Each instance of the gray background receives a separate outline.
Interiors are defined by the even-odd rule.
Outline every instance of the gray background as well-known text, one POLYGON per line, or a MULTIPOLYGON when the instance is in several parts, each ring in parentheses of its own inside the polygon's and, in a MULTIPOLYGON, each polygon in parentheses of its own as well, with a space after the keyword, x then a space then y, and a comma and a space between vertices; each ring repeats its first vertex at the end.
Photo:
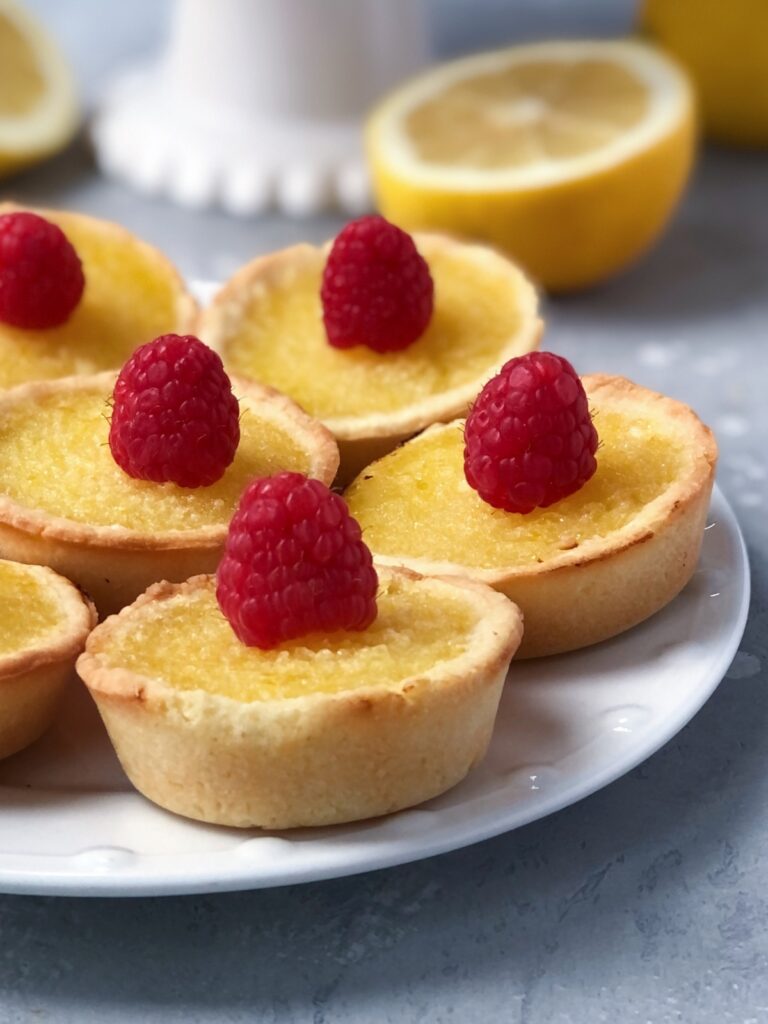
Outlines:
MULTIPOLYGON (((579 297, 547 302, 548 346, 569 356, 581 371, 618 371, 689 401, 715 428, 722 448, 719 481, 740 516, 752 558, 754 599, 743 647, 719 690, 683 733, 639 769, 578 805, 514 833, 441 858, 364 876, 293 888, 220 896, 118 901, 0 897, 0 1021, 123 1022, 133 1021, 438 1022, 549 1024, 596 1022, 759 1024, 768 1020, 768 709, 766 665, 768 558, 766 518, 766 337, 768 326, 768 156, 711 151, 701 161, 689 194, 665 239, 643 263, 611 284, 579 297)), ((218 214, 195 215, 138 197, 98 178, 82 140, 59 158, 2 186, 2 193, 28 201, 73 206, 122 221, 166 249, 188 276, 220 277, 257 252, 307 236, 319 240, 339 227, 335 218, 292 223, 277 217, 240 221, 218 214)), ((432 0, 436 51, 446 54, 514 38, 619 31, 628 27, 631 2, 432 0)), ((90 103, 107 75, 158 46, 168 5, 145 0, 122 4, 93 0, 37 0, 33 5, 56 30, 76 64, 90 103)))

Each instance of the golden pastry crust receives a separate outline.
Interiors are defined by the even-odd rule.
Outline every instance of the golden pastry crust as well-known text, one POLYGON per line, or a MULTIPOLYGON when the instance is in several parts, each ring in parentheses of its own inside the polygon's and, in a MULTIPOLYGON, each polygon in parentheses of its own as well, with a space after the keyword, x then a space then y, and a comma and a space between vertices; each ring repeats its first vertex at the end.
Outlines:
POLYGON ((484 585, 461 579, 425 579, 406 570, 381 571, 429 589, 437 602, 448 587, 451 595, 462 594, 477 617, 467 652, 395 685, 368 685, 347 691, 243 702, 201 690, 181 690, 108 663, 112 630, 130 617, 139 618, 142 607, 214 585, 211 577, 199 577, 178 586, 159 584, 93 632, 77 668, 95 700, 124 769, 137 789, 151 800, 179 814, 218 824, 282 829, 339 823, 385 814, 430 799, 459 782, 487 750, 507 668, 522 635, 522 617, 514 605, 484 585))
MULTIPOLYGON (((101 526, 78 522, 25 506, 0 492, 0 555, 15 561, 47 565, 76 582, 91 596, 102 614, 110 614, 134 600, 152 583, 161 580, 181 581, 201 572, 213 572, 218 562, 229 524, 186 530, 140 531, 118 526, 101 526)), ((233 385, 244 407, 257 410, 260 416, 282 426, 310 456, 309 474, 330 485, 338 468, 338 450, 332 435, 324 426, 304 413, 295 403, 277 391, 257 383, 233 378, 233 385)), ((0 393, 0 420, 7 409, 67 390, 90 390, 114 381, 114 374, 110 371, 97 375, 31 382, 0 393)))
MULTIPOLYGON (((603 537, 593 537, 538 564, 485 569, 409 556, 386 556, 374 551, 376 561, 386 565, 404 565, 424 574, 460 573, 482 581, 500 591, 520 606, 525 616, 525 633, 518 656, 523 658, 550 655, 588 646, 623 632, 658 611, 678 594, 693 574, 700 551, 717 460, 717 446, 712 433, 687 405, 640 387, 623 378, 597 374, 582 378, 589 396, 601 409, 639 407, 644 413, 675 420, 695 457, 688 472, 673 482, 664 492, 641 509, 625 526, 603 537)), ((449 429, 437 425, 430 430, 449 429)))
POLYGON ((26 571, 54 595, 61 612, 61 621, 55 633, 40 642, 16 652, 0 656, 0 758, 8 757, 34 742, 51 724, 62 692, 74 673, 75 660, 84 648, 87 636, 96 623, 96 609, 73 584, 46 567, 34 565, 25 567, 26 571))
MULTIPOLYGON (((365 466, 393 449, 400 443, 434 422, 447 422, 465 414, 484 383, 510 358, 538 348, 544 324, 537 315, 538 301, 536 290, 516 265, 499 252, 487 246, 470 244, 441 234, 415 233, 414 238, 421 253, 429 260, 431 253, 454 250, 476 265, 488 267, 489 273, 505 276, 520 299, 520 325, 499 349, 496 357, 477 378, 439 394, 431 395, 392 412, 350 416, 327 417, 322 420, 335 436, 339 446, 341 459, 339 483, 346 484, 365 466)), ((229 340, 236 334, 255 293, 276 287, 289 274, 317 261, 317 248, 304 242, 292 247, 259 257, 242 268, 226 283, 200 315, 198 330, 200 337, 220 353, 226 365, 229 340)), ((328 242, 321 249, 327 254, 332 243, 328 242)))

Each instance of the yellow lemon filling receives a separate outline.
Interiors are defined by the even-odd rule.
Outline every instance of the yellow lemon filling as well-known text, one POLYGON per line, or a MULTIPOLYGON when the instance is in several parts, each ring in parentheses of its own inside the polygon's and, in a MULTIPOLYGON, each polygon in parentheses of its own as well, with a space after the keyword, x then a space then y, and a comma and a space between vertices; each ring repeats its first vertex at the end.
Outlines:
MULTIPOLYGON (((433 319, 422 337, 404 351, 381 354, 362 346, 342 351, 328 344, 322 320, 320 288, 326 256, 323 250, 305 247, 301 258, 285 264, 282 273, 254 290, 235 331, 222 345, 223 360, 234 373, 264 382, 290 395, 309 413, 323 420, 393 412, 478 379, 497 362, 500 353, 534 313, 520 293, 529 287, 520 276, 520 290, 515 290, 510 266, 503 261, 470 259, 463 248, 442 246, 425 239, 418 244, 428 262, 436 290, 433 319)), ((527 351, 533 341, 520 348, 527 351)))
POLYGON ((86 283, 82 298, 69 320, 59 327, 43 330, 25 330, 0 323, 0 386, 7 387, 29 380, 46 379, 119 367, 138 346, 178 328, 178 302, 182 285, 159 254, 121 230, 82 218, 61 213, 45 212, 45 217, 60 226, 74 246, 82 262, 86 283))
POLYGON ((378 618, 364 632, 342 632, 329 635, 315 634, 283 644, 268 652, 242 645, 219 610, 212 585, 192 593, 180 593, 164 601, 148 603, 114 624, 103 656, 110 666, 124 668, 183 690, 203 690, 246 702, 346 691, 372 685, 395 686, 406 678, 432 670, 437 664, 457 658, 467 650, 476 619, 465 600, 442 592, 439 597, 418 582, 385 577, 378 593, 378 618))
POLYGON ((592 153, 644 119, 650 106, 647 85, 627 68, 604 59, 574 59, 570 61, 534 60, 460 78, 439 93, 417 104, 405 118, 404 129, 415 153, 422 162, 485 170, 501 170, 541 163, 548 159, 561 160, 592 153))
POLYGON ((479 569, 533 565, 547 560, 590 539, 601 538, 627 525, 643 507, 663 493, 688 465, 692 457, 673 421, 598 408, 594 419, 600 436, 597 472, 578 492, 547 508, 537 509, 525 516, 492 508, 466 483, 463 470, 463 423, 456 422, 418 437, 365 470, 345 494, 352 514, 360 522, 366 542, 376 554, 451 563, 479 569))
POLYGON ((57 391, 39 399, 8 406, 0 417, 0 492, 23 506, 81 523, 102 527, 117 526, 141 532, 188 530, 227 524, 242 492, 249 480, 285 469, 308 473, 311 458, 287 432, 286 428, 242 403, 241 439, 233 462, 219 481, 209 487, 186 489, 171 483, 162 484, 130 478, 114 461, 108 442, 111 386, 107 383, 57 391))
POLYGON ((0 657, 21 652, 33 647, 46 640, 61 624, 61 614, 54 594, 48 591, 30 568, 11 562, 0 560, 0 657))

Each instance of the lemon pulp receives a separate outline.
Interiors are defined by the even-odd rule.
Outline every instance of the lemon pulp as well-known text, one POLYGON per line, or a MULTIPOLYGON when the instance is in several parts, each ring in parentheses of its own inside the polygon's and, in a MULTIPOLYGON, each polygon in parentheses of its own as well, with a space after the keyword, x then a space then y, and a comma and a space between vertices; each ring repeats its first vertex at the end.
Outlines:
POLYGON ((377 205, 383 214, 408 231, 443 231, 492 243, 510 253, 545 289, 566 290, 584 287, 617 272, 642 253, 665 225, 684 185, 694 154, 693 94, 685 77, 659 50, 629 41, 572 40, 530 44, 468 57, 429 69, 385 98, 367 119, 366 148, 377 205))
POLYGON ((0 604, 2 611, 0 618, 0 657, 19 652, 35 646, 53 632, 60 623, 61 615, 54 596, 46 590, 29 568, 11 562, 0 561, 0 604))
POLYGON ((187 490, 171 483, 162 484, 130 478, 114 461, 108 442, 110 389, 94 387, 59 391, 34 402, 17 403, 0 416, 0 491, 23 506, 82 523, 98 526, 118 526, 141 531, 187 530, 227 524, 246 484, 255 477, 287 469, 307 473, 311 460, 286 430, 244 404, 241 417, 241 439, 234 460, 221 479, 211 486, 187 490))
POLYGON ((405 678, 432 670, 437 663, 450 660, 466 652, 476 619, 463 599, 443 592, 438 599, 415 582, 386 578, 379 587, 377 620, 365 631, 310 635, 267 651, 241 644, 218 607, 212 587, 146 605, 114 626, 105 655, 108 662, 183 690, 200 689, 246 702, 344 691, 372 685, 394 686, 405 678))
POLYGON ((510 267, 470 260, 461 250, 422 248, 436 287, 433 319, 423 336, 403 352, 380 354, 362 346, 342 351, 328 344, 322 320, 320 291, 325 255, 319 248, 287 269, 279 280, 253 294, 237 331, 223 346, 223 358, 231 372, 262 381, 292 396, 308 413, 322 419, 392 412, 477 379, 496 364, 499 353, 523 325, 523 315, 518 294, 510 284, 510 267))
POLYGON ((69 319, 59 327, 43 330, 27 330, 0 323, 0 386, 7 387, 29 380, 47 379, 120 367, 137 347, 177 328, 177 306, 181 285, 159 255, 119 229, 111 229, 65 213, 45 213, 45 217, 58 225, 69 238, 82 262, 86 283, 82 299, 69 319))
POLYGON ((45 90, 45 81, 39 70, 39 59, 32 51, 24 35, 12 21, 0 11, 0 66, 2 70, 3 86, 0 90, 0 117, 13 117, 22 116, 37 105, 45 90))
POLYGON ((683 469, 690 457, 672 422, 598 409, 595 421, 600 437, 597 472, 579 491, 549 507, 523 515, 498 510, 484 502, 466 482, 463 470, 463 424, 456 423, 413 440, 370 467, 350 486, 346 496, 352 515, 360 522, 366 542, 376 554, 451 563, 481 569, 530 565, 545 561, 592 538, 604 537, 628 524, 641 508, 665 491, 683 469))
POLYGON ((497 170, 580 156, 603 146, 643 120, 649 107, 647 88, 639 78, 616 63, 598 59, 553 61, 534 60, 467 77, 447 86, 443 92, 416 105, 406 117, 404 125, 409 142, 421 161, 484 170, 497 170))

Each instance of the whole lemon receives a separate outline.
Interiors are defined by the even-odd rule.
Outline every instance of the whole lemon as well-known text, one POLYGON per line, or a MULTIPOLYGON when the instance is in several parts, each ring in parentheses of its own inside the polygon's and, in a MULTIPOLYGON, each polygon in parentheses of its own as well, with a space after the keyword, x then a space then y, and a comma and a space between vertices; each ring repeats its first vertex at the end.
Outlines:
POLYGON ((698 93, 704 132, 712 140, 738 145, 760 147, 768 146, 768 0, 645 0, 641 12, 641 28, 685 65, 692 77, 698 93))

